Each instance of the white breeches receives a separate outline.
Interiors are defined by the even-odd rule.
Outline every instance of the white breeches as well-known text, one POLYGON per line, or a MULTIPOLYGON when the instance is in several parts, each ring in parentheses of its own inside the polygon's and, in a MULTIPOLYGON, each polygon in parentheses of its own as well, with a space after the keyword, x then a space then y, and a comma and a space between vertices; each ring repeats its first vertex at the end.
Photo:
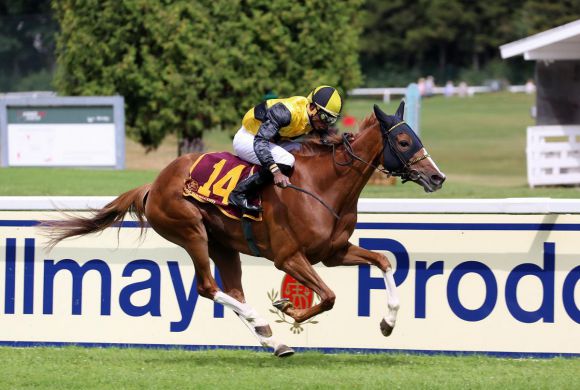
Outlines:
MULTIPOLYGON (((234 151, 241 159, 259 165, 261 165, 254 151, 254 135, 250 133, 242 126, 235 135, 233 141, 233 147, 234 151)), ((270 142, 270 151, 275 162, 278 163, 290 166, 294 166, 295 158, 289 151, 293 150, 300 147, 298 143, 290 141, 286 141, 278 145, 270 142)))

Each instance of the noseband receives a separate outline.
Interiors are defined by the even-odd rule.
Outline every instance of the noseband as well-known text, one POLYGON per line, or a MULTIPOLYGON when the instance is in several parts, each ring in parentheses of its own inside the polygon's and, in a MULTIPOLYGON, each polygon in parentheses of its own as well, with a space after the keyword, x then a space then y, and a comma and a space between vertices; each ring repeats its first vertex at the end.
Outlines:
POLYGON ((394 138, 391 133, 394 129, 405 122, 401 121, 385 131, 380 131, 385 139, 386 137, 386 142, 383 142, 383 147, 380 154, 384 154, 387 143, 391 152, 398 160, 402 168, 399 170, 392 170, 390 171, 384 168, 381 168, 361 158, 354 153, 351 143, 348 139, 349 135, 345 133, 342 136, 342 141, 346 151, 350 157, 349 161, 342 163, 336 160, 335 150, 335 146, 333 143, 333 159, 334 163, 340 166, 347 166, 352 165, 353 161, 356 160, 361 162, 366 165, 387 175, 387 177, 393 176, 402 178, 402 182, 412 181, 420 179, 418 171, 412 168, 413 165, 431 156, 427 152, 422 156, 406 161, 403 154, 396 148, 394 138))

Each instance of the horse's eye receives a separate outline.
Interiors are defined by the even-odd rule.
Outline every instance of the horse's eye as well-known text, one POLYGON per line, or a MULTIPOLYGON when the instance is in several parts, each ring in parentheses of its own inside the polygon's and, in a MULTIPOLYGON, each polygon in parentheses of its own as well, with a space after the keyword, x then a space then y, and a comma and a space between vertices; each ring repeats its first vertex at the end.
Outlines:
POLYGON ((400 143, 401 147, 405 147, 405 148, 409 146, 410 145, 409 142, 405 141, 401 141, 400 143))

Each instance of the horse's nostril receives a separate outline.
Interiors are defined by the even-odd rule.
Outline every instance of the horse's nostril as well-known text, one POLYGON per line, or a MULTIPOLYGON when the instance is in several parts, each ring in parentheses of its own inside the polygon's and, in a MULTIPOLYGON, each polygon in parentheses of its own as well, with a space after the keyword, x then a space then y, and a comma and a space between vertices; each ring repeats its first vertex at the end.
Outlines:
POLYGON ((446 179, 445 175, 433 174, 431 177, 432 182, 437 185, 442 185, 443 183, 446 179))

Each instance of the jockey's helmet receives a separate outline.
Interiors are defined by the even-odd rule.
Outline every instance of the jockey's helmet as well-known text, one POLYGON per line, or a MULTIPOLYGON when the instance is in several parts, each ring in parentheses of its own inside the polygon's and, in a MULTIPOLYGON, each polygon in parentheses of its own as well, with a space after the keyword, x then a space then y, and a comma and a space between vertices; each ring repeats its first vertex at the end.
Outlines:
POLYGON ((324 122, 331 124, 335 122, 340 114, 342 107, 342 98, 336 89, 330 86, 317 86, 307 97, 309 102, 315 104, 324 114, 319 115, 324 122))

